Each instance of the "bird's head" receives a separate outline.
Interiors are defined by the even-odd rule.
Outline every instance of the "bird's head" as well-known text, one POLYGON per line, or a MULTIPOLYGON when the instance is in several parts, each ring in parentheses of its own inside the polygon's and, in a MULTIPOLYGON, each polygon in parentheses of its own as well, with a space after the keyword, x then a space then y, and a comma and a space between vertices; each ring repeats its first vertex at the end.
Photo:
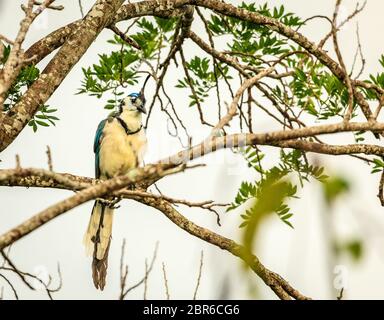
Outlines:
POLYGON ((121 113, 124 109, 131 112, 134 112, 138 114, 142 113, 146 113, 145 104, 146 102, 145 97, 143 92, 138 93, 133 93, 129 94, 126 98, 122 100, 120 107, 120 109, 121 113))

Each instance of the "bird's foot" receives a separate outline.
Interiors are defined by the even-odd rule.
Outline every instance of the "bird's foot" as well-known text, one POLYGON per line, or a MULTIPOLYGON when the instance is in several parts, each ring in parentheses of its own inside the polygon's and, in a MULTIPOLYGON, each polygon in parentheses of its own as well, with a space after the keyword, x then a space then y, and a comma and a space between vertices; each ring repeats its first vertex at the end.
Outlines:
POLYGON ((117 209, 121 206, 116 204, 121 201, 122 198, 120 197, 114 197, 112 200, 100 198, 97 198, 98 201, 103 202, 101 203, 111 209, 117 209))
POLYGON ((115 197, 113 200, 109 201, 108 207, 111 209, 116 209, 120 208, 120 205, 117 204, 123 199, 120 197, 115 197))

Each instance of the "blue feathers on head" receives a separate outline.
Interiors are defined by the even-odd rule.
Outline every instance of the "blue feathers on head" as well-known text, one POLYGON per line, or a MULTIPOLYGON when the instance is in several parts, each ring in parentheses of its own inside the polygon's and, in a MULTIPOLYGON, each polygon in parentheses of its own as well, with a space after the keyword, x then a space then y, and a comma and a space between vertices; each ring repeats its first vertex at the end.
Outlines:
POLYGON ((133 92, 135 93, 131 93, 127 96, 138 98, 140 95, 139 93, 133 92))
POLYGON ((131 97, 131 102, 136 106, 137 110, 138 110, 143 113, 147 113, 146 112, 145 106, 146 100, 142 92, 142 91, 139 93, 132 93, 127 96, 130 97, 131 97), (140 105, 137 105, 136 100, 139 99, 140 99, 140 105))

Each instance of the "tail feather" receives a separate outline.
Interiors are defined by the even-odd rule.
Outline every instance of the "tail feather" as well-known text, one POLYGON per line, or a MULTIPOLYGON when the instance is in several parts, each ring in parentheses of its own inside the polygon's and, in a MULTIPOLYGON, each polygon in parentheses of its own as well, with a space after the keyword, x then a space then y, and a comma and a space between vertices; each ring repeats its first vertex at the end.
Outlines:
POLYGON ((96 258, 95 256, 93 257, 92 266, 92 272, 93 282, 96 288, 102 290, 104 289, 106 283, 106 279, 108 263, 108 255, 110 240, 107 248, 105 252, 105 256, 101 259, 96 258))
POLYGON ((94 285, 98 289, 103 290, 107 273, 108 259, 108 255, 111 239, 113 216, 113 210, 100 201, 96 201, 92 210, 91 218, 84 239, 87 255, 93 254, 92 271, 94 285))

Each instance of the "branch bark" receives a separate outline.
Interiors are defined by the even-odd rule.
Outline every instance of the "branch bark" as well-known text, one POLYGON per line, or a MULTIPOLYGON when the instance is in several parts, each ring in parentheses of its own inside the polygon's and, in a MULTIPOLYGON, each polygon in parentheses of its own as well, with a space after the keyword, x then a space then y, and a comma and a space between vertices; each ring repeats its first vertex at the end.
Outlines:
POLYGON ((292 298, 300 300, 306 300, 310 299, 289 285, 289 283, 276 273, 266 268, 255 255, 244 255, 244 247, 232 240, 222 236, 208 229, 199 226, 187 219, 181 214, 168 202, 162 199, 143 197, 136 200, 161 211, 165 216, 175 224, 190 234, 222 249, 227 251, 243 260, 275 293, 280 299, 287 300, 292 298))
MULTIPOLYGON (((0 251, 4 248, 61 214, 87 201, 110 194, 125 187, 130 184, 148 180, 150 184, 157 179, 171 173, 177 172, 184 168, 181 164, 185 164, 190 160, 200 157, 220 149, 249 145, 264 144, 275 144, 279 142, 285 142, 289 148, 294 146, 292 142, 286 141, 302 137, 307 137, 321 134, 357 130, 355 131, 368 130, 384 130, 384 123, 362 123, 344 122, 338 124, 309 127, 284 131, 276 131, 268 133, 258 134, 236 134, 228 136, 218 137, 212 137, 193 147, 166 158, 155 164, 131 170, 126 176, 117 177, 87 188, 79 192, 75 195, 43 211, 0 237, 0 251), (175 168, 173 171, 168 172, 163 170, 169 170, 175 168)), ((33 170, 27 171, 17 168, 18 169, 0 171, 0 184, 10 185, 15 182, 15 177, 19 176, 24 177, 28 172, 34 174, 40 178, 44 175, 51 179, 60 186, 71 189, 79 189, 85 186, 71 180, 69 175, 61 176, 50 171, 42 171, 34 172, 33 170)), ((358 151, 362 152, 379 153, 383 152, 383 147, 375 146, 368 147, 363 145, 359 147, 350 148, 351 152, 358 151)), ((302 142, 296 142, 300 148, 304 148, 310 146, 315 150, 315 148, 322 149, 318 144, 305 144, 302 142)), ((336 154, 341 151, 333 150, 336 154)), ((343 152, 348 152, 345 148, 343 152)), ((27 179, 23 182, 31 181, 27 179)))
MULTIPOLYGON (((158 178, 184 169, 184 167, 179 167, 179 169, 167 171, 165 170, 167 166, 155 165, 148 165, 148 166, 131 170, 128 175, 113 178, 93 186, 88 187, 72 196, 51 206, 0 236, 0 251, 7 247, 16 241, 30 233, 60 215, 77 206, 90 200, 110 194, 131 184, 144 179, 158 178)), ((2 177, 6 179, 6 174, 2 177)))
MULTIPOLYGON (((350 122, 322 126, 308 127, 297 129, 257 134, 234 134, 221 137, 212 137, 199 144, 163 159, 158 162, 168 165, 168 167, 175 166, 203 156, 209 153, 222 149, 250 145, 258 145, 277 146, 283 148, 292 148, 312 152, 334 155, 361 154, 384 156, 384 147, 376 145, 364 144, 332 145, 307 141, 298 139, 323 134, 349 131, 376 130, 380 131, 384 130, 384 123, 360 123, 350 122)), ((48 170, 38 169, 27 169, 12 169, 0 170, 0 186, 10 186, 52 188, 67 189, 77 191, 98 183, 99 180, 87 177, 77 176, 66 173, 56 173, 48 170)), ((141 182, 137 184, 144 189, 156 181, 156 178, 150 179, 146 178, 147 182, 141 182)))
MULTIPOLYGON (((61 49, 48 65, 38 80, 33 84, 20 101, 4 118, 0 125, 0 151, 4 150, 17 136, 37 110, 40 105, 46 102, 73 66, 77 62, 100 31, 104 28, 126 19, 147 15, 156 15, 166 17, 173 17, 182 14, 186 5, 195 5, 210 9, 217 13, 238 18, 255 24, 264 25, 270 29, 279 33, 297 43, 327 66, 334 75, 345 83, 347 74, 339 64, 335 61, 321 48, 301 34, 273 18, 264 16, 256 12, 251 12, 217 0, 176 0, 172 1, 166 0, 148 0, 122 6, 115 15, 114 11, 120 6, 122 1, 112 0, 100 0, 94 7, 95 11, 98 4, 103 7, 110 3, 116 5, 113 10, 108 10, 102 17, 92 16, 91 11, 83 21, 77 21, 54 32, 31 47, 27 52, 27 57, 33 57, 32 61, 35 63, 64 43, 61 49), (57 66, 58 62, 65 62, 59 70, 57 66)), ((369 105, 359 90, 354 90, 354 97, 368 120, 374 121, 369 105)), ((370 84, 366 84, 362 81, 354 80, 352 84, 366 88, 368 87, 382 93, 382 89, 378 89, 370 84)))
POLYGON ((18 135, 41 105, 45 103, 61 83, 72 68, 80 59, 104 27, 111 23, 117 11, 123 3, 123 0, 98 0, 83 20, 78 24, 74 33, 70 35, 56 55, 49 63, 40 76, 32 85, 23 96, 19 102, 4 116, 0 124, 0 152, 6 148, 18 135))

